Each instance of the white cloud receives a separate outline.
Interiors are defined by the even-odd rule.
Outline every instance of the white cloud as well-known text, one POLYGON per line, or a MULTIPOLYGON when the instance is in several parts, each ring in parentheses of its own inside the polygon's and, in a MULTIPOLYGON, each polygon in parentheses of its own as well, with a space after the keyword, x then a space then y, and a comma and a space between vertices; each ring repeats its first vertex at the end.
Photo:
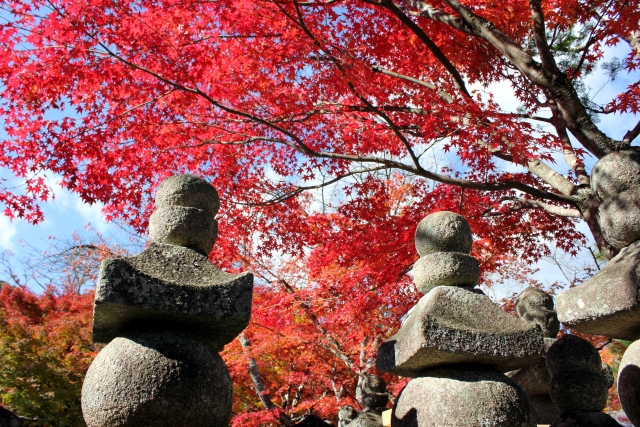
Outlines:
POLYGON ((0 249, 13 249, 14 243, 12 240, 17 232, 16 224, 7 217, 3 215, 0 215, 0 249))

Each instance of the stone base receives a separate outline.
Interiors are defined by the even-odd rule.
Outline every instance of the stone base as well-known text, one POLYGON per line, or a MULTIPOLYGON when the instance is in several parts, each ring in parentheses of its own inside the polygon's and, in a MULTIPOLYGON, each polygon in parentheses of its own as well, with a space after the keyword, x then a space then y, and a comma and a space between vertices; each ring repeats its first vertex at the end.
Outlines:
POLYGON ((83 415, 88 427, 217 427, 226 426, 230 415, 232 399, 232 383, 227 369, 219 355, 208 345, 189 337, 166 333, 155 333, 151 332, 113 340, 100 352, 89 368, 82 389, 81 403, 83 415))
POLYGON ((544 341, 539 328, 507 313, 485 295, 466 288, 440 286, 433 289, 418 302, 397 334, 391 337, 380 346, 377 359, 377 370, 409 377, 421 376, 424 371, 431 368, 462 363, 486 365, 501 372, 505 372, 534 364, 545 354, 544 341))
POLYGON ((391 427, 535 427, 531 413, 529 401, 525 393, 504 375, 494 371, 457 367, 452 369, 442 369, 430 371, 427 376, 412 379, 399 395, 393 409, 391 427))
POLYGON ((536 424, 549 425, 562 414, 552 401, 549 395, 538 395, 536 396, 529 396, 533 418, 536 424))
POLYGON ((640 308, 639 304, 640 266, 640 240, 623 249, 602 270, 580 285, 559 294, 556 301, 558 317, 561 323, 567 327, 586 334, 603 335, 614 338, 629 340, 634 340, 640 338, 640 308))
POLYGON ((104 343, 133 331, 146 329, 182 331, 210 343, 219 352, 223 346, 234 339, 248 324, 251 313, 253 278, 250 273, 232 275, 217 269, 206 256, 189 248, 152 242, 141 254, 132 257, 107 259, 102 263, 96 291, 93 326, 93 341, 104 343))

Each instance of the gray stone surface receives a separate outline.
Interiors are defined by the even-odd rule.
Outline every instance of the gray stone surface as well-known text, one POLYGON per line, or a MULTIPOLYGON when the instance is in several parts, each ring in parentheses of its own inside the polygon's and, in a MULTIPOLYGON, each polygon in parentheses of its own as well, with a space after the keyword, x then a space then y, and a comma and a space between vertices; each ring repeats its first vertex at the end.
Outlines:
POLYGON ((556 337, 559 331, 560 325, 557 315, 553 309, 553 301, 552 297, 543 291, 532 287, 528 287, 520 294, 516 302, 516 311, 519 317, 528 322, 538 325, 541 329, 544 336, 550 338, 556 337))
POLYGON ((338 420, 339 418, 338 427, 347 427, 350 422, 357 418, 358 414, 356 410, 351 406, 340 407, 338 414, 338 420))
POLYGON ((553 423, 555 419, 561 415, 561 413, 550 398, 548 394, 544 395, 529 396, 529 398, 533 419, 536 424, 547 425, 553 423))
POLYGON ((156 192, 155 202, 157 207, 174 206, 192 207, 206 211, 213 217, 218 212, 219 206, 219 197, 217 192, 213 186, 205 180, 194 175, 185 174, 171 176, 163 181, 156 192))
POLYGON ((553 375, 549 384, 550 394, 551 399, 561 412, 573 410, 584 411, 602 411, 606 406, 608 395, 608 389, 605 378, 598 372, 580 371, 575 370, 571 371, 564 371, 553 375))
POLYGON ((116 338, 100 352, 88 370, 82 390, 82 411, 88 427, 174 427, 178 426, 201 427, 226 427, 231 408, 232 384, 226 367, 217 353, 208 345, 188 337, 166 333, 150 332, 125 338, 116 338))
POLYGON ((606 241, 614 247, 620 249, 640 239, 640 187, 633 187, 623 192, 608 198, 599 206, 598 210, 597 221, 601 228, 602 234, 606 241))
POLYGON ((194 208, 178 206, 159 207, 151 216, 149 220, 149 231, 150 239, 155 242, 176 245, 190 248, 207 255, 213 247, 218 233, 217 221, 207 212, 203 210, 194 208))
POLYGON ((538 362, 528 367, 515 371, 508 372, 506 375, 515 383, 524 390, 528 396, 549 395, 549 383, 551 378, 546 367, 545 361, 541 358, 538 362))
POLYGON ((640 341, 636 341, 627 348, 624 354, 619 367, 617 391, 619 398, 625 413, 632 423, 636 426, 640 426, 640 341))
POLYGON ((608 396, 608 390, 611 386, 610 373, 603 365, 597 350, 591 343, 579 337, 572 335, 564 335, 553 344, 549 349, 546 356, 546 365, 551 377, 549 389, 551 399, 561 412, 574 410, 581 411, 600 411, 605 408, 608 396))
POLYGON ((600 373, 602 369, 602 362, 599 354, 597 350, 592 344, 578 336, 567 334, 555 341, 548 350, 546 356, 546 366, 551 376, 564 371, 586 371, 594 373, 600 373))
POLYGON ((549 427, 620 427, 622 426, 609 415, 604 413, 598 412, 570 411, 559 416, 549 427))
POLYGON ((517 315, 521 317, 527 312, 542 308, 553 311, 554 305, 552 296, 541 290, 533 287, 527 287, 517 298, 515 306, 517 315))
POLYGON ((382 419, 380 411, 370 410, 365 410, 360 413, 356 418, 356 419, 349 423, 347 427, 383 427, 382 419))
POLYGON ((441 427, 445 426, 466 427, 535 427, 532 417, 528 399, 522 390, 505 376, 494 371, 486 370, 472 370, 460 368, 429 371, 428 376, 412 379, 399 395, 393 408, 392 427, 441 427))
POLYGON ((638 303, 640 276, 640 240, 621 250, 619 254, 615 257, 600 271, 582 284, 559 294, 556 301, 558 317, 561 323, 572 329, 589 334, 603 335, 618 339, 633 340, 640 338, 640 310, 638 303))
POLYGON ((97 286, 94 309, 93 338, 95 342, 106 342, 129 331, 148 328, 185 331, 210 343, 218 350, 237 336, 248 324, 251 312, 253 278, 250 273, 235 275, 226 273, 216 268, 207 257, 191 249, 152 242, 143 252, 134 257, 103 260, 97 286))
POLYGON ((544 354, 543 338, 538 328, 508 314, 486 296, 465 288, 442 286, 435 288, 423 296, 408 316, 399 332, 383 343, 379 349, 377 360, 377 370, 384 372, 390 372, 398 375, 412 377, 419 376, 427 369, 440 366, 461 363, 470 363, 487 365, 503 372, 513 370, 533 364, 544 354))
POLYGON ((414 281, 418 290, 424 294, 428 293, 432 289, 437 286, 451 286, 474 287, 478 282, 480 274, 480 268, 477 259, 469 255, 459 252, 436 252, 424 256, 417 260, 413 268, 414 281))
POLYGON ((640 149, 636 147, 631 149, 612 153, 605 156, 596 163, 592 169, 591 182, 591 186, 601 200, 605 200, 630 188, 640 186, 640 149))
POLYGON ((449 211, 443 211, 431 214, 421 220, 416 229, 415 238, 416 249, 421 257, 431 253, 438 252, 458 252, 469 253, 472 245, 472 234, 469 226, 465 219, 460 215, 449 211))

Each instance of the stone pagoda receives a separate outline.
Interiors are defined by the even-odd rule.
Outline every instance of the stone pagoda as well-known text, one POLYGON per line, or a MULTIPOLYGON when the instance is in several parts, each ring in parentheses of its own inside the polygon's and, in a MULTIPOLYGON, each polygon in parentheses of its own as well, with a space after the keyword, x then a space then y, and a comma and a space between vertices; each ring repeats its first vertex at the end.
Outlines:
POLYGON ((414 277, 417 287, 424 295, 408 314, 399 331, 380 346, 377 361, 377 370, 413 378, 397 397, 392 416, 392 427, 456 426, 461 427, 534 427, 529 400, 524 391, 502 373, 534 365, 545 353, 543 335, 539 326, 508 314, 476 287, 479 277, 479 262, 469 254, 472 243, 471 230, 463 217, 451 212, 439 212, 424 218, 416 229, 416 247, 421 257, 414 266, 414 277))
POLYGON ((227 425, 231 410, 232 386, 228 371, 218 353, 248 325, 251 313, 253 277, 250 273, 228 274, 215 267, 208 258, 217 236, 218 229, 215 217, 220 205, 217 191, 205 180, 191 175, 177 175, 164 180, 156 194, 156 209, 149 221, 150 243, 144 251, 133 257, 107 259, 102 263, 95 296, 93 327, 94 342, 108 343, 98 355, 88 370, 82 390, 82 411, 88 427, 219 427, 227 425))

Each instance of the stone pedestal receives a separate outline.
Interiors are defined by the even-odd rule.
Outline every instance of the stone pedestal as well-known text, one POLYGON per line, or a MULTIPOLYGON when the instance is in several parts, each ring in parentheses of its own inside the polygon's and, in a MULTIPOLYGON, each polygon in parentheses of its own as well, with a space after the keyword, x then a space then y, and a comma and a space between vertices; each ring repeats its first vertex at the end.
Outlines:
POLYGON ((192 175, 178 175, 164 181, 156 194, 157 211, 150 218, 151 243, 141 254, 132 257, 103 260, 97 287, 94 307, 93 340, 109 344, 98 355, 88 370, 82 390, 82 411, 88 427, 219 427, 227 425, 231 409, 232 385, 227 369, 217 352, 238 335, 248 324, 251 312, 253 278, 250 273, 234 275, 223 272, 212 265, 207 256, 215 241, 218 228, 214 217, 219 205, 217 191, 205 181, 192 175))
POLYGON ((544 356, 544 341, 540 326, 509 315, 479 290, 474 288, 479 278, 478 261, 469 255, 472 238, 467 222, 459 215, 449 212, 439 212, 424 219, 418 227, 416 234, 416 247, 421 257, 414 267, 414 279, 419 290, 425 294, 412 310, 398 332, 383 343, 378 351, 377 370, 413 378, 402 391, 395 404, 392 415, 392 427, 428 427, 443 426, 474 427, 481 426, 492 427, 505 426, 534 427, 529 401, 523 390, 502 373, 534 364, 544 356))

